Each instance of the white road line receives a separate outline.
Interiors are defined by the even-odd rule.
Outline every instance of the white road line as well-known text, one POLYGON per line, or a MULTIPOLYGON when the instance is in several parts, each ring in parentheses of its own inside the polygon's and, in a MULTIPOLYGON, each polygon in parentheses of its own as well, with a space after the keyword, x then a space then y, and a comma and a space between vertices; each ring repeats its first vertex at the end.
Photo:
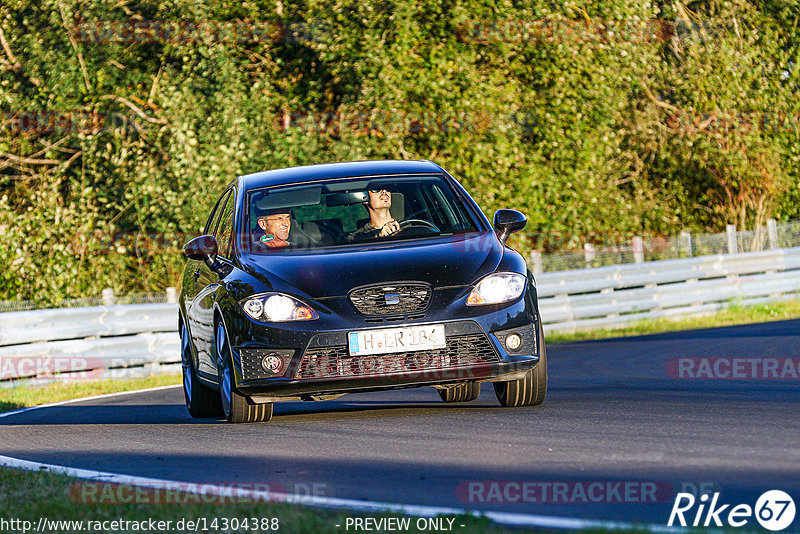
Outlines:
POLYGON ((179 384, 174 385, 162 386, 150 388, 112 393, 98 395, 67 400, 45 404, 22 408, 17 410, 0 413, 0 418, 7 417, 40 409, 65 405, 85 401, 93 400, 139 393, 156 391, 183 386, 179 384))
MULTIPOLYGON (((484 516, 499 524, 522 527, 540 527, 562 529, 631 529, 636 528, 659 533, 686 533, 688 529, 611 521, 593 520, 528 514, 471 510, 446 507, 403 504, 283 493, 236 487, 235 492, 236 497, 250 501, 279 502, 308 506, 362 512, 394 512, 412 516, 431 517, 439 515, 468 515, 477 517, 484 516)), ((192 483, 128 475, 62 466, 18 459, 0 455, 0 466, 33 471, 45 470, 81 479, 95 480, 112 484, 122 484, 139 487, 231 498, 232 487, 206 483, 192 483)))
MULTIPOLYGON (((236 487, 236 496, 245 499, 274 502, 282 502, 307 506, 362 512, 394 512, 412 516, 429 517, 440 515, 468 515, 478 517, 483 516, 499 524, 510 526, 564 529, 596 529, 624 530, 637 529, 657 533, 687 533, 688 529, 661 525, 632 523, 505 512, 472 510, 446 507, 391 503, 274 492, 236 487)), ((0 466, 33 471, 45 470, 76 478, 155 489, 183 491, 189 493, 230 498, 231 490, 230 486, 202 483, 192 483, 128 475, 36 462, 0 455, 0 466)), ((10 412, 0 413, 0 418, 40 409, 85 401, 167 389, 182 386, 178 384, 145 389, 106 394, 63 401, 24 408, 10 412)))

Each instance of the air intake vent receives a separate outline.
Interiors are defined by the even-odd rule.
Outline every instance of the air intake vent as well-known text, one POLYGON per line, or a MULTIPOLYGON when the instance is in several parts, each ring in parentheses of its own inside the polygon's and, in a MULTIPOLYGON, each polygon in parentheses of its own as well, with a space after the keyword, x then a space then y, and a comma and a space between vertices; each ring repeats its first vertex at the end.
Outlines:
POLYGON ((349 295, 349 299, 358 312, 366 316, 384 316, 405 314, 424 311, 428 306, 432 292, 430 285, 420 282, 398 282, 367 286, 354 289, 349 295))
POLYGON ((448 337, 447 348, 367 356, 350 356, 346 346, 323 347, 308 349, 302 357, 296 377, 302 379, 396 375, 427 370, 460 368, 491 364, 499 359, 487 337, 481 334, 448 337))

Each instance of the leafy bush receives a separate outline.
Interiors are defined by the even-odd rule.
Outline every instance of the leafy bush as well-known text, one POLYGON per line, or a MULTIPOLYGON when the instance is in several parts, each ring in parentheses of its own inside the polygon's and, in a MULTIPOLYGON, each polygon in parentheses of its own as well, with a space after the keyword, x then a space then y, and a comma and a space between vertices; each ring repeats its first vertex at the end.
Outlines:
POLYGON ((239 174, 292 165, 356 159, 423 158, 437 161, 461 180, 488 214, 501 207, 521 208, 531 220, 525 234, 514 239, 521 249, 565 250, 587 242, 673 234, 683 229, 718 232, 727 222, 750 228, 770 217, 798 217, 798 120, 798 8, 792 0, 632 3, 621 0, 564 3, 455 0, 261 1, 227 4, 181 0, 108 3, 68 0, 7 0, 0 8, 0 114, 0 299, 50 300, 98 294, 105 286, 120 292, 157 291, 175 283, 182 264, 180 246, 201 230, 205 216, 226 183, 239 174))

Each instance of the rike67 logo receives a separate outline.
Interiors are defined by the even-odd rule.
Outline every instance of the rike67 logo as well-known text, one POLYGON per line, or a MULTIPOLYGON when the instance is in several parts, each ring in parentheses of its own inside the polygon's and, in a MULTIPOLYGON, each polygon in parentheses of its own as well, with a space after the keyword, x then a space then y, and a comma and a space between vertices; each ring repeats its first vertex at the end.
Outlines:
POLYGON ((763 528, 772 531, 780 531, 786 529, 794 520, 796 511, 795 504, 791 496, 781 490, 771 490, 762 494, 755 503, 755 507, 745 504, 732 505, 719 503, 720 493, 716 491, 711 497, 707 494, 703 494, 698 499, 690 493, 678 493, 676 497, 669 517, 668 526, 673 526, 676 520, 678 525, 685 527, 689 525, 695 527, 723 526, 740 527, 745 526, 754 517, 763 528))

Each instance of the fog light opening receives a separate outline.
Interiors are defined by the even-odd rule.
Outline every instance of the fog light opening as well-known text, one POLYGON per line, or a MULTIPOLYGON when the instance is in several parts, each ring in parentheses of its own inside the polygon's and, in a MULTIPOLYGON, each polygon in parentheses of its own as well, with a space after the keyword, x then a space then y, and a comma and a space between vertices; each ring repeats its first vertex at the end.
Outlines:
POLYGON ((518 334, 514 333, 509 335, 506 339, 506 346, 508 350, 514 351, 520 348, 522 341, 522 337, 518 334))
POLYGON ((271 373, 275 375, 279 375, 283 373, 284 369, 284 359, 278 355, 274 354, 267 354, 262 360, 262 366, 265 371, 271 373))

